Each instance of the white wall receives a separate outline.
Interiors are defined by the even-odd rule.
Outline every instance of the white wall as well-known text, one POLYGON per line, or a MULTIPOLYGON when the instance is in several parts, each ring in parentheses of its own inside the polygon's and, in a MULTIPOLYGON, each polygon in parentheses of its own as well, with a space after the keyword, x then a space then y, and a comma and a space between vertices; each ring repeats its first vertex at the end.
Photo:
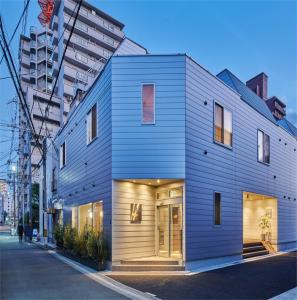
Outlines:
POLYGON ((268 210, 271 210, 272 214, 271 224, 272 226, 271 231, 272 235, 271 236, 271 240, 272 244, 277 244, 277 199, 273 198, 269 198, 267 199, 262 199, 258 200, 254 199, 249 200, 247 199, 243 201, 243 241, 254 240, 261 240, 261 230, 258 225, 260 217, 265 215, 268 210))

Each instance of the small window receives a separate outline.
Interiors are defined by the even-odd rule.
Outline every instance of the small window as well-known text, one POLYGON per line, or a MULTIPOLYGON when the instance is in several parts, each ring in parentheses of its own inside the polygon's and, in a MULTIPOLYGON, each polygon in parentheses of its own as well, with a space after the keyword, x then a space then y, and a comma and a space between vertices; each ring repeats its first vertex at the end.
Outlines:
POLYGON ((219 193, 215 192, 214 197, 214 225, 221 225, 221 193, 219 193))
POLYGON ((215 127, 215 131, 214 135, 215 141, 230 147, 232 147, 233 139, 232 118, 232 113, 217 103, 215 103, 215 118, 214 122, 215 127))
POLYGON ((154 124, 155 122, 155 85, 153 84, 143 84, 142 87, 142 123, 145 124, 154 124))
POLYGON ((260 130, 258 130, 258 161, 264 163, 269 164, 270 162, 270 137, 262 131, 260 130))
POLYGON ((63 168, 65 166, 66 162, 66 146, 65 141, 60 147, 60 168, 63 168))
POLYGON ((87 116, 87 144, 89 144, 97 135, 97 106, 96 103, 88 113, 87 116))

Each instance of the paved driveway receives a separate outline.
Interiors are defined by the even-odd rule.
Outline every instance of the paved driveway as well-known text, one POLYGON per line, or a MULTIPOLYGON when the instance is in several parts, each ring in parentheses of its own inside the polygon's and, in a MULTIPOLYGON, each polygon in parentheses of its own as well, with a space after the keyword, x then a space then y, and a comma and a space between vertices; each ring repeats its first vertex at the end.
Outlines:
POLYGON ((259 299, 268 299, 284 292, 297 286, 297 277, 296 270, 297 264, 296 251, 290 253, 265 259, 215 270, 210 271, 190 276, 110 276, 113 278, 125 284, 142 291, 151 293, 162 299, 259 299))
POLYGON ((15 237, 11 237, 6 233, 0 232, 0 298, 4 300, 33 300, 54 299, 59 300, 106 299, 126 299, 125 297, 103 286, 55 258, 45 251, 40 249, 35 246, 24 243, 20 246, 15 237))

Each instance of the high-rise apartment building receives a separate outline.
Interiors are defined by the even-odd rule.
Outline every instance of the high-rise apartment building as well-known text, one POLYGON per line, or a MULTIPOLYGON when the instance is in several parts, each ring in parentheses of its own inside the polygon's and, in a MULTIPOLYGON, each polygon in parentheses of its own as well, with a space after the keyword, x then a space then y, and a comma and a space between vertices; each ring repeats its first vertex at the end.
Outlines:
POLYGON ((74 99, 78 89, 83 92, 87 91, 103 68, 109 57, 115 54, 119 55, 128 54, 147 54, 146 49, 126 38, 123 30, 124 24, 83 0, 70 42, 64 57, 63 53, 72 28, 77 10, 79 6, 79 0, 55 0, 52 16, 50 23, 41 30, 31 26, 29 36, 21 35, 19 56, 20 64, 20 81, 31 115, 39 142, 36 146, 36 140, 30 131, 24 114, 20 108, 19 164, 21 180, 20 193, 20 201, 24 200, 26 206, 32 182, 40 183, 41 144, 44 137, 53 138, 57 132, 65 122, 71 105, 76 103, 74 99), (56 79, 57 82, 52 99, 49 101, 56 79), (58 68, 62 68, 58 76, 58 68))

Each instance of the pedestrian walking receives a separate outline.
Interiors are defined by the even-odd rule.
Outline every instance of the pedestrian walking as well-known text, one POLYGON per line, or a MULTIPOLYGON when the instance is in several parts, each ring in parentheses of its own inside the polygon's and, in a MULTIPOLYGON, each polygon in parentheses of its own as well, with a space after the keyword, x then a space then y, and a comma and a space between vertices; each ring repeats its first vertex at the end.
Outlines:
POLYGON ((22 224, 19 224, 17 230, 17 231, 19 238, 19 243, 23 243, 22 242, 23 237, 24 229, 22 224))

